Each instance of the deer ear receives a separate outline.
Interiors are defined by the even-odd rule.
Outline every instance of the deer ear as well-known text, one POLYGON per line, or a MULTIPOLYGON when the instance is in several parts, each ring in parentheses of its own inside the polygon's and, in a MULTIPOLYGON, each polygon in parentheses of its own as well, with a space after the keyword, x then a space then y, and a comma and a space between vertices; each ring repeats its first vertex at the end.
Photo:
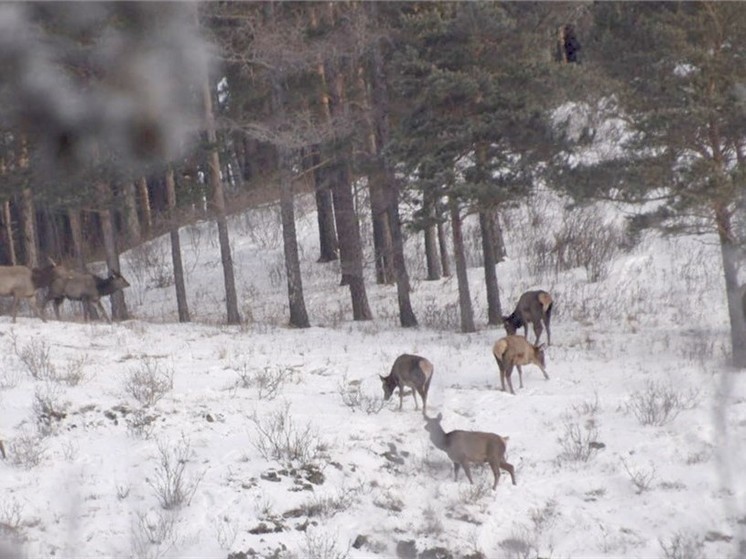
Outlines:
POLYGON ((439 421, 442 420, 442 413, 438 413, 438 416, 435 418, 439 421))
POLYGON ((386 380, 386 377, 383 377, 383 376, 379 374, 380 375, 378 375, 381 380, 386 380))

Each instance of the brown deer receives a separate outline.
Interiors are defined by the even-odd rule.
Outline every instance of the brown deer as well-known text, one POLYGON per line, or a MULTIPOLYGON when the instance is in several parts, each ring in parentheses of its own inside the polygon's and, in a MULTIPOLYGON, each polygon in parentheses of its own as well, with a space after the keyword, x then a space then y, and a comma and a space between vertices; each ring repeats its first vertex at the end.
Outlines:
POLYGON ((510 335, 496 341, 493 347, 493 354, 496 360, 500 373, 501 386, 503 391, 505 391, 505 381, 506 377, 511 394, 515 394, 511 379, 512 371, 514 366, 518 367, 520 388, 523 388, 522 375, 522 365, 534 364, 539 367, 548 381, 549 377, 546 371, 545 357, 543 348, 543 344, 538 346, 530 344, 525 337, 517 335, 510 335))
POLYGON ((522 294, 515 309, 511 315, 502 317, 504 326, 508 335, 516 334, 517 330, 522 326, 524 327, 524 336, 527 337, 528 333, 528 324, 531 322, 536 338, 534 343, 539 344, 539 339, 543 330, 542 321, 546 327, 547 335, 547 345, 551 345, 550 323, 553 304, 552 296, 548 292, 541 290, 535 291, 528 291, 522 294))
POLYGON ((130 285, 124 277, 117 271, 112 271, 108 278, 102 278, 91 273, 74 271, 58 277, 51 283, 44 302, 44 309, 50 300, 54 300, 54 307, 56 318, 60 320, 59 308, 65 298, 83 302, 85 319, 88 319, 88 305, 93 303, 108 322, 112 322, 100 301, 101 296, 110 295, 130 285))
POLYGON ((416 410, 419 410, 416 394, 420 394, 423 404, 423 415, 426 415, 426 404, 428 392, 434 369, 433 364, 424 357, 408 354, 402 354, 395 360, 388 377, 380 376, 384 393, 384 400, 389 400, 395 388, 399 388, 400 405, 398 410, 402 410, 404 386, 412 387, 416 410))
POLYGON ((37 289, 49 287, 60 273, 66 273, 65 269, 53 263, 48 266, 32 269, 25 266, 0 266, 0 296, 13 296, 12 321, 16 322, 19 299, 26 298, 34 313, 46 323, 46 319, 36 303, 35 296, 37 289))
POLYGON ((441 425, 442 416, 440 412, 436 418, 425 417, 426 423, 425 428, 429 433, 431 440, 436 447, 445 451, 454 465, 454 481, 457 481, 459 466, 463 467, 465 473, 470 483, 473 484, 469 463, 488 463, 492 470, 494 477, 493 491, 498 486, 501 468, 510 474, 513 485, 516 485, 513 465, 505 461, 506 444, 510 437, 502 437, 494 433, 471 431, 456 430, 445 433, 441 425))

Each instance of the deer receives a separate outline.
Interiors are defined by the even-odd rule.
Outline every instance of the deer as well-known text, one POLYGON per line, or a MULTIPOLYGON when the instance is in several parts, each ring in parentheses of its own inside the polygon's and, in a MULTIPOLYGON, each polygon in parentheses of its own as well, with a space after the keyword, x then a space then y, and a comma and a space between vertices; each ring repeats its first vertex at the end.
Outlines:
POLYGON ((56 319, 60 320, 59 308, 65 298, 72 300, 82 301, 84 306, 84 319, 88 319, 88 305, 93 302, 108 323, 112 323, 100 300, 102 296, 110 295, 129 286, 128 282, 119 272, 112 270, 108 278, 102 278, 94 274, 86 272, 70 272, 65 275, 60 275, 51 283, 45 299, 43 309, 50 300, 54 300, 54 308, 56 319))
POLYGON ((540 368, 546 380, 550 380, 546 370, 545 357, 543 345, 531 345, 524 336, 516 335, 510 335, 496 341, 493 347, 493 353, 499 369, 502 391, 506 391, 505 384, 506 377, 511 394, 515 394, 511 379, 512 371, 514 366, 518 367, 520 388, 523 388, 522 375, 522 365, 535 364, 540 368))
POLYGON ((12 321, 16 322, 19 299, 27 299, 31 308, 38 318, 45 322, 46 320, 43 314, 43 309, 39 309, 35 298, 36 290, 49 287, 53 281, 66 271, 63 267, 59 267, 50 259, 51 264, 41 268, 30 268, 22 265, 12 266, 0 266, 0 296, 13 296, 12 321))
POLYGON ((387 377, 379 376, 382 382, 384 398, 387 402, 391 397, 395 388, 399 388, 400 405, 398 411, 402 411, 404 386, 411 387, 416 410, 419 410, 416 393, 419 393, 423 403, 422 414, 426 415, 426 406, 427 396, 434 369, 433 364, 424 357, 410 354, 402 354, 396 358, 390 372, 387 377))
POLYGON ((546 326, 547 338, 547 345, 551 345, 550 323, 553 304, 553 298, 548 292, 541 290, 527 291, 521 295, 515 309, 511 315, 502 317, 504 326, 508 335, 514 335, 522 325, 524 328, 524 336, 528 338, 528 327, 529 321, 533 326, 534 333, 536 338, 534 343, 539 344, 539 339, 543 330, 542 322, 546 326))
POLYGON ((425 415, 425 430, 429 432, 430 439, 435 447, 445 451, 454 465, 454 481, 457 481, 459 469, 462 466, 470 483, 473 484, 469 463, 489 463, 494 476, 493 491, 497 487, 500 476, 500 468, 506 471, 511 475, 512 484, 516 485, 514 466, 505 460, 506 447, 509 437, 487 432, 456 430, 445 433, 441 425, 442 415, 440 412, 437 417, 431 418, 425 415))

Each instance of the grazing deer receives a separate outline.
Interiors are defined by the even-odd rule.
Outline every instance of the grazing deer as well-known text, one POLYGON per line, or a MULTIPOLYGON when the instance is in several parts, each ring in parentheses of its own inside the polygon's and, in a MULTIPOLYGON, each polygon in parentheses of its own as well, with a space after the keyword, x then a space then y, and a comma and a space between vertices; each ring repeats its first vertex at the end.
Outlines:
POLYGON ((82 301, 84 306, 84 318, 88 318, 87 312, 89 303, 95 304, 108 323, 112 323, 99 299, 103 296, 110 295, 130 285, 124 277, 117 271, 112 271, 108 278, 102 278, 91 273, 71 272, 54 280, 51 284, 44 302, 44 309, 50 300, 54 300, 54 307, 56 318, 60 321, 59 308, 65 298, 72 300, 82 301))
POLYGON ((36 303, 35 296, 37 289, 49 287, 57 277, 57 273, 63 273, 64 268, 58 268, 53 262, 49 266, 31 269, 25 266, 0 266, 0 296, 13 296, 12 321, 16 322, 19 299, 23 298, 27 299, 34 313, 46 323, 46 319, 36 303))
POLYGON ((426 415, 426 406, 427 396, 434 368, 431 362, 424 357, 408 354, 401 354, 395 361, 388 377, 380 376, 384 393, 384 400, 389 400, 395 388, 399 388, 400 405, 398 410, 402 410, 403 400, 403 391, 405 386, 411 387, 416 409, 419 410, 416 394, 419 393, 423 402, 423 415, 426 415))
POLYGON ((425 428, 429 433, 431 440, 436 447, 445 451, 454 464, 454 481, 457 481, 459 466, 463 467, 465 473, 470 483, 473 484, 469 463, 488 463, 492 470, 494 477, 493 491, 497 486, 499 481, 501 468, 510 474, 513 485, 516 485, 513 465, 505 461, 506 444, 510 437, 502 437, 494 433, 471 431, 456 430, 445 433, 441 426, 442 414, 439 413, 436 418, 425 417, 426 423, 425 428))
POLYGON ((510 335, 496 341, 493 347, 493 354, 497 362, 500 373, 501 386, 503 391, 505 391, 505 381, 506 377, 511 394, 515 394, 511 379, 512 371, 514 366, 518 367, 520 388, 523 388, 522 375, 522 365, 534 364, 539 367, 548 381, 549 377, 545 369, 545 357, 543 348, 543 344, 538 346, 530 344, 525 337, 517 335, 510 335))
POLYGON ((528 326, 529 322, 533 325, 533 329, 536 337, 535 342, 538 345, 540 336, 543 330, 542 321, 546 327, 547 335, 547 345, 551 344, 550 324, 553 301, 552 297, 548 292, 541 290, 535 291, 528 291, 522 294, 515 309, 511 315, 502 317, 504 326, 508 335, 514 335, 521 326, 524 326, 524 336, 527 337, 528 333, 528 326))

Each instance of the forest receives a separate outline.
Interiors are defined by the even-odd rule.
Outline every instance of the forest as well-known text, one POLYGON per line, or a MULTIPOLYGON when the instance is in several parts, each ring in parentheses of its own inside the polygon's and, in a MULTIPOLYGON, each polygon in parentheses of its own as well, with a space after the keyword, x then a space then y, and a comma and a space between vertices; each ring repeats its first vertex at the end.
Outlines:
MULTIPOLYGON (((58 3, 7 4, 0 8, 2 75, 0 178, 1 264, 36 267, 51 259, 84 271, 92 261, 105 260, 109 271, 120 270, 119 254, 163 233, 170 234, 179 320, 190 321, 181 260, 179 228, 205 219, 215 222, 221 251, 226 323, 241 323, 227 216, 266 202, 280 205, 287 291, 287 324, 303 329, 313 322, 306 309, 296 235, 295 201, 299 194, 313 193, 318 218, 319 262, 338 262, 340 283, 349 289, 353 321, 372 319, 364 271, 373 269, 376 284, 395 284, 400 326, 418 325, 403 248, 408 238, 424 237, 427 281, 456 274, 461 332, 477 330, 468 283, 462 223, 469 215, 478 217, 489 325, 500 324, 503 312, 495 266, 505 255, 502 214, 544 187, 560 193, 571 213, 600 200, 622 203, 629 215, 620 238, 598 241, 631 247, 644 229, 656 228, 672 235, 716 232, 719 242, 735 365, 746 366, 746 330, 741 282, 744 239, 744 120, 746 116, 746 11, 739 3, 263 2, 147 3, 58 3), (373 258, 363 257, 363 235, 372 235, 373 258), (370 230, 360 229, 361 212, 369 212, 370 230)), ((545 252, 560 266, 567 264, 562 241, 546 239, 545 252)), ((129 318, 124 290, 111 296, 114 320, 129 318)))

